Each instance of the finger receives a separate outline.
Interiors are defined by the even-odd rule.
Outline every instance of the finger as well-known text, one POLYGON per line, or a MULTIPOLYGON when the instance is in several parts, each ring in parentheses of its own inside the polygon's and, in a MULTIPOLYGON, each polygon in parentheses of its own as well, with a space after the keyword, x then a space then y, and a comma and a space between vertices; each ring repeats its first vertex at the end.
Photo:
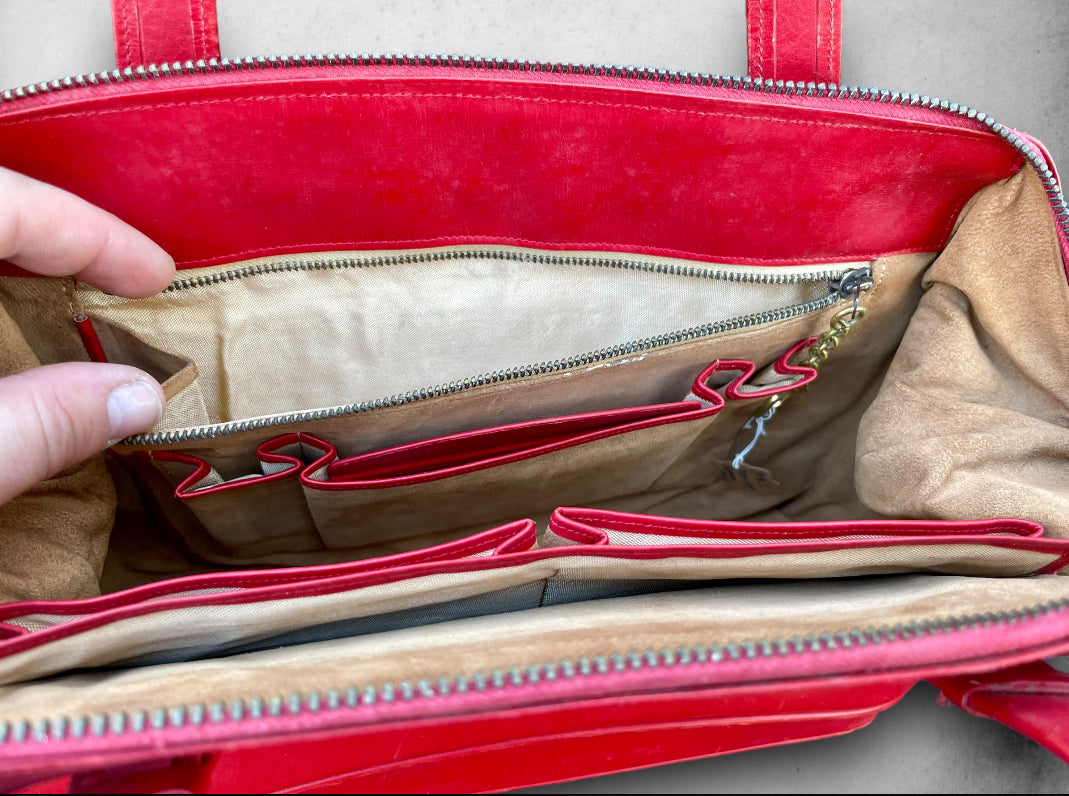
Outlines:
POLYGON ((0 469, 0 504, 42 480, 50 477, 104 449, 110 442, 151 428, 160 418, 164 403, 162 389, 149 375, 137 369, 121 365, 82 363, 65 363, 42 367, 0 379, 0 460, 6 464, 0 469))
POLYGON ((6 259, 26 270, 46 276, 74 276, 107 292, 133 298, 150 296, 162 290, 173 278, 175 268, 173 259, 151 240, 118 218, 61 189, 42 183, 0 167, 0 259, 6 259))

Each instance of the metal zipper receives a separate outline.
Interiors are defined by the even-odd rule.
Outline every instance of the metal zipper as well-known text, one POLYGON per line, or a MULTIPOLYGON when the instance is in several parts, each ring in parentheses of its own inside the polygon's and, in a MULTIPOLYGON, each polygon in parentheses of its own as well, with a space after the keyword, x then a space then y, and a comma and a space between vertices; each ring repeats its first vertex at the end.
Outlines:
POLYGON ((783 658, 794 655, 829 654, 858 647, 896 643, 976 629, 1014 625, 1067 611, 1069 600, 1064 599, 1016 610, 970 614, 947 619, 936 619, 844 631, 671 649, 620 652, 453 677, 362 686, 352 685, 320 691, 189 704, 145 710, 119 711, 72 717, 60 715, 34 720, 0 721, 0 747, 91 738, 131 736, 147 732, 199 727, 208 724, 253 722, 278 717, 311 716, 333 711, 362 709, 379 704, 446 699, 471 693, 501 692, 561 680, 608 677, 622 672, 705 666, 742 660, 783 658))
POLYGON ((1064 234, 1069 238, 1069 208, 1056 179, 1044 156, 1006 127, 984 113, 965 105, 920 94, 829 83, 798 82, 630 66, 585 64, 565 64, 498 58, 433 54, 360 54, 350 53, 261 56, 232 59, 225 58, 157 64, 84 74, 42 82, 0 92, 0 106, 38 95, 97 85, 150 81, 193 75, 307 67, 389 66, 453 68, 470 70, 575 75, 706 87, 831 100, 850 100, 920 108, 968 118, 977 121, 1002 138, 1030 163, 1043 183, 1055 216, 1064 234))
POLYGON ((841 300, 840 287, 849 274, 870 269, 833 269, 801 273, 760 272, 722 267, 649 262, 618 257, 600 257, 503 250, 413 252, 399 254, 283 261, 241 267, 209 275, 180 278, 165 289, 163 294, 213 285, 267 273, 366 268, 403 264, 438 262, 477 256, 539 264, 587 267, 604 267, 696 278, 764 284, 828 283, 828 295, 801 304, 702 325, 671 333, 629 342, 567 358, 505 369, 374 400, 312 410, 134 436, 123 441, 125 445, 154 446, 208 439, 249 431, 350 415, 456 393, 481 386, 572 369, 639 352, 649 351, 734 330, 776 322, 818 311, 841 300))

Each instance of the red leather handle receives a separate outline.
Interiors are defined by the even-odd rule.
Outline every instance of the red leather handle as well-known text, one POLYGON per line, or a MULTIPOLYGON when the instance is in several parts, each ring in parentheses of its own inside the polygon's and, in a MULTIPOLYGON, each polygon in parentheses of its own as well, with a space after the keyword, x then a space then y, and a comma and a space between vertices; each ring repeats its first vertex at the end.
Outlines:
POLYGON ((840 79, 841 53, 842 0, 746 0, 748 67, 749 75, 754 78, 799 82, 838 83, 840 79))
MULTIPOLYGON (((748 59, 750 77, 800 82, 837 83, 840 77, 842 0, 746 0, 748 59)), ((215 0, 111 0, 116 60, 119 69, 157 63, 217 58, 220 54, 215 0)))
POLYGON ((972 715, 993 719, 1011 728, 1041 745, 1069 764, 1069 676, 1041 661, 981 675, 931 679, 932 684, 941 690, 944 700, 957 705, 972 715))
POLYGON ((119 69, 142 65, 204 60, 220 56, 215 0, 111 0, 116 60, 119 69))

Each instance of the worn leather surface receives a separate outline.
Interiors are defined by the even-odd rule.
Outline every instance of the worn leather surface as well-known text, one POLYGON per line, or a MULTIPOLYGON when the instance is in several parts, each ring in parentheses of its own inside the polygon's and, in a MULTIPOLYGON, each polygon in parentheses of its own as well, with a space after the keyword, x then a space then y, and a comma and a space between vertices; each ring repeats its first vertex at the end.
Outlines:
POLYGON ((979 188, 1012 174, 1021 164, 1017 152, 976 122, 871 103, 812 103, 695 87, 645 87, 642 82, 465 69, 400 67, 266 69, 125 84, 91 92, 73 90, 6 106, 0 118, 0 164, 69 189, 125 219, 158 242, 185 268, 299 251, 404 248, 464 244, 505 244, 554 249, 627 251, 712 261, 775 265, 827 261, 856 261, 897 253, 939 250, 959 210, 979 188))

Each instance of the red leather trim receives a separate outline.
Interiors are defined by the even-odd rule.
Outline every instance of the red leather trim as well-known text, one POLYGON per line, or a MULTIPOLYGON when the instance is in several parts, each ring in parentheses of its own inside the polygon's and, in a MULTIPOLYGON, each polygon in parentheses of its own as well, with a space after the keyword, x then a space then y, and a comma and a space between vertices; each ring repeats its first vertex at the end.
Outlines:
POLYGON ((746 0, 748 68, 750 77, 783 81, 823 83, 840 83, 842 13, 842 0, 746 0))
POLYGON ((745 392, 739 391, 756 371, 755 363, 745 360, 718 360, 703 370, 692 386, 693 394, 711 404, 707 408, 694 401, 619 409, 531 421, 455 434, 388 448, 337 460, 337 452, 331 443, 306 433, 287 434, 261 443, 256 450, 261 461, 288 464, 287 469, 266 475, 243 478, 197 489, 197 485, 211 470, 209 463, 190 455, 167 451, 150 451, 151 458, 188 464, 196 469, 176 486, 174 496, 187 501, 226 490, 234 490, 265 482, 298 477, 303 487, 319 490, 381 489, 439 480, 504 465, 614 436, 666 424, 700 419, 721 412, 725 399, 706 383, 718 372, 738 372, 738 376, 725 387, 725 394, 732 400, 747 400, 799 389, 818 376, 814 368, 789 365, 790 358, 815 341, 815 337, 798 342, 773 363, 775 372, 785 375, 798 374, 802 378, 788 386, 745 392), (309 465, 295 457, 275 452, 299 441, 323 453, 309 465), (325 476, 316 474, 325 469, 325 476))
POLYGON ((777 523, 727 521, 674 518, 587 508, 561 507, 556 510, 550 520, 550 528, 556 532, 563 530, 582 533, 594 543, 603 545, 604 531, 613 530, 664 536, 692 536, 696 538, 737 536, 759 538, 833 537, 850 535, 939 536, 967 535, 980 537, 995 534, 1011 534, 1016 537, 1042 540, 1044 531, 1040 524, 1028 520, 1008 518, 964 521, 909 520, 867 520, 824 522, 799 522, 777 523))
POLYGON ((334 457, 334 448, 311 435, 292 433, 273 438, 257 446, 256 452, 259 459, 264 462, 290 465, 285 469, 272 473, 230 481, 204 488, 196 488, 196 484, 210 473, 211 467, 206 461, 190 455, 168 450, 152 450, 147 453, 152 459, 186 464, 195 467, 194 471, 177 485, 174 492, 176 499, 191 500, 209 494, 237 489, 256 483, 272 482, 295 477, 304 466, 304 462, 300 459, 289 455, 277 453, 277 449, 303 441, 317 447, 324 446, 325 455, 316 461, 322 463, 324 456, 334 457))
POLYGON ((215 0, 111 0, 116 61, 119 70, 145 65, 204 60, 220 57, 217 17, 215 0))
MULTIPOLYGON (((926 678, 955 676, 1015 665, 1067 651, 1065 612, 1051 611, 1017 622, 1011 627, 980 623, 951 633, 914 634, 903 628, 900 643, 844 645, 824 654, 725 657, 717 663, 614 669, 588 677, 542 679, 521 689, 504 688, 464 692, 453 691, 436 699, 396 699, 351 711, 344 707, 253 720, 212 722, 129 735, 90 736, 38 742, 32 735, 22 744, 0 748, 0 783, 24 781, 30 776, 50 776, 80 768, 115 767, 123 763, 248 746, 339 737, 351 732, 408 732, 414 739, 428 726, 463 727, 467 720, 482 717, 505 719, 527 709, 562 712, 571 707, 587 710, 592 721, 607 725, 599 708, 625 704, 630 697, 652 695, 655 702, 710 687, 725 697, 726 709, 736 715, 742 712, 734 688, 814 687, 823 693, 842 684, 859 690, 926 678)), ((403 759, 403 747, 394 742, 395 759, 403 759)), ((362 765, 358 756, 353 759, 354 768, 362 765)), ((563 726, 575 726, 571 716, 563 726)))
POLYGON ((108 360, 91 319, 87 317, 83 317, 74 319, 74 323, 91 362, 106 363, 108 360))
MULTIPOLYGON (((28 614, 41 613, 76 616, 84 614, 109 612, 132 605, 167 598, 176 593, 206 589, 227 588, 233 589, 278 588, 305 582, 326 582, 335 578, 462 558, 492 551, 491 558, 530 550, 535 543, 537 527, 531 520, 519 520, 503 526, 429 548, 375 558, 329 565, 284 568, 256 571, 239 571, 190 576, 162 581, 98 597, 79 600, 34 601, 8 603, 0 606, 0 622, 28 614)), ((22 635, 23 628, 12 625, 10 635, 22 635)), ((166 607, 174 607, 177 602, 168 602, 166 607)))
POLYGON ((300 251, 423 247, 454 244, 508 244, 540 248, 621 251, 764 265, 865 260, 893 253, 940 250, 961 207, 978 189, 1012 174, 1023 162, 1015 150, 981 125, 964 117, 859 101, 828 101, 695 86, 651 85, 611 78, 398 67, 300 68, 234 71, 69 90, 0 106, 0 163, 71 191, 118 215, 156 240, 185 268, 300 251), (79 151, 79 158, 56 158, 57 151, 79 151))
POLYGON ((0 640, 4 640, 21 636, 32 632, 21 626, 0 623, 0 640))
POLYGON ((935 678, 930 681, 942 692, 943 697, 973 715, 996 720, 1038 743, 1069 764, 1069 676, 1043 662, 1039 661, 980 675, 951 678, 935 678))
POLYGON ((311 489, 334 490, 381 489, 443 479, 500 466, 606 438, 671 423, 697 420, 719 412, 724 402, 717 394, 718 404, 707 409, 695 401, 622 409, 525 422, 441 437, 360 455, 337 461, 329 466, 325 481, 308 476, 318 468, 314 464, 304 469, 301 484, 311 489))
POLYGON ((816 342, 816 337, 799 341, 773 363, 773 370, 780 375, 802 375, 800 379, 785 387, 781 386, 743 392, 739 391, 756 372, 756 364, 747 360, 719 360, 710 365, 695 381, 693 391, 696 396, 713 402, 722 400, 717 392, 709 387, 707 383, 717 372, 726 372, 737 371, 741 374, 725 388, 725 396, 732 400, 747 400, 767 397, 774 394, 796 390, 807 385, 817 378, 818 371, 814 368, 789 364, 789 360, 800 351, 816 342))

